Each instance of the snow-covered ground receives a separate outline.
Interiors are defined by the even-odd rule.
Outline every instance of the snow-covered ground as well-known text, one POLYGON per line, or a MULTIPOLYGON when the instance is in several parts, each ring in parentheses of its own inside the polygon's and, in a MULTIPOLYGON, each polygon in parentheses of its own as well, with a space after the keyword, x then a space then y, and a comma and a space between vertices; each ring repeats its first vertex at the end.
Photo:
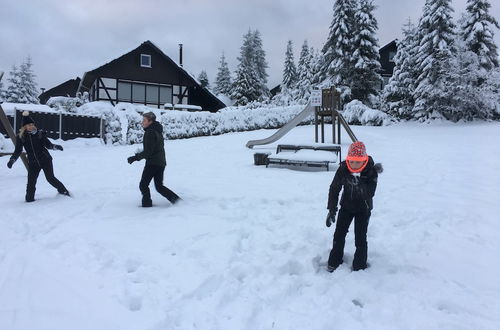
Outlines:
MULTIPOLYGON (((364 141, 375 160, 384 164, 385 171, 380 177, 368 234, 370 269, 358 272, 349 271, 355 246, 350 232, 346 246, 346 263, 331 275, 323 269, 331 246, 333 227, 325 228, 327 191, 334 172, 307 172, 254 166, 252 153, 273 148, 245 149, 247 140, 266 137, 274 131, 266 130, 166 142, 168 161, 165 184, 184 198, 184 202, 172 207, 154 191, 155 208, 141 209, 138 185, 143 163, 127 164, 126 157, 133 154, 137 146, 105 147, 96 140, 63 141, 65 152, 53 152, 56 174, 74 194, 74 198, 59 197, 40 175, 36 203, 24 204, 26 173, 20 161, 9 171, 5 165, 7 157, 0 159, 0 330, 152 329, 500 329, 500 202, 500 123, 474 123, 469 124, 401 124, 384 127, 352 127, 359 139, 364 141)), ((281 143, 311 143, 314 135, 311 125, 294 129, 281 143)), ((342 147, 345 156, 348 140, 342 147)))

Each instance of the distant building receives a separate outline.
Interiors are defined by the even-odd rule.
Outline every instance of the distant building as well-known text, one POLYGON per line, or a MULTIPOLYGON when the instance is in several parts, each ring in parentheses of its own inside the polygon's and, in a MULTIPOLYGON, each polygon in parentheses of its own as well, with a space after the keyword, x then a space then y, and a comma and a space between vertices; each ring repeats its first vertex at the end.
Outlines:
MULTIPOLYGON (((394 40, 379 49, 379 52, 381 68, 382 69, 380 73, 383 79, 383 82, 380 87, 382 90, 392 76, 395 65, 394 61, 394 57, 397 51, 397 40, 394 40)), ((281 83, 270 90, 271 97, 272 97, 281 92, 281 83)))
POLYGON ((90 101, 108 101, 113 104, 123 102, 147 105, 156 108, 170 107, 192 109, 196 108, 213 112, 225 107, 225 104, 207 89, 202 87, 199 82, 182 67, 182 47, 180 54, 180 63, 178 64, 169 57, 150 41, 146 41, 133 50, 91 71, 85 72, 82 79, 78 78, 64 83, 46 91, 39 96, 40 101, 43 105, 51 96, 74 96, 78 93, 88 92, 90 101), (79 81, 76 87, 75 81, 79 81))
POLYGON ((81 81, 81 80, 78 76, 76 79, 72 79, 65 82, 50 89, 45 91, 38 97, 41 104, 46 104, 46 103, 50 97, 55 96, 75 97, 79 86, 81 81))
POLYGON ((379 49, 380 62, 382 70, 381 75, 383 79, 383 82, 381 86, 382 90, 388 82, 393 73, 395 65, 394 61, 394 57, 397 51, 397 42, 398 41, 394 40, 379 49))

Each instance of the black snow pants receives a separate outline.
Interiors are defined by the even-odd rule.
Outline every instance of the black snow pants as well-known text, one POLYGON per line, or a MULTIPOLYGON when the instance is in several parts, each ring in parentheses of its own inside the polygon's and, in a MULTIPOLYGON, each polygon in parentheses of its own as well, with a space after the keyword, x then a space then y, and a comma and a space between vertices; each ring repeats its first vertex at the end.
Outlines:
POLYGON ((143 171, 142 176, 139 187, 142 194, 142 207, 148 207, 152 206, 151 193, 150 195, 149 185, 152 179, 154 178, 155 189, 163 196, 169 200, 173 204, 177 202, 180 198, 174 192, 163 185, 163 182, 165 166, 151 165, 146 165, 143 171))
POLYGON ((339 212, 335 231, 333 241, 333 246, 329 256, 328 265, 334 269, 343 263, 343 259, 345 242, 345 238, 348 232, 350 224, 354 218, 355 244, 356 248, 352 268, 354 271, 364 269, 367 267, 367 230, 369 221, 371 214, 370 210, 365 209, 365 210, 355 212, 342 208, 341 208, 339 212))
POLYGON ((26 201, 29 202, 34 201, 37 180, 40 172, 42 169, 46 178, 46 179, 52 186, 56 188, 59 193, 66 193, 67 191, 66 187, 55 177, 53 169, 53 165, 52 160, 46 160, 40 163, 30 162, 28 169, 28 180, 26 194, 26 201))

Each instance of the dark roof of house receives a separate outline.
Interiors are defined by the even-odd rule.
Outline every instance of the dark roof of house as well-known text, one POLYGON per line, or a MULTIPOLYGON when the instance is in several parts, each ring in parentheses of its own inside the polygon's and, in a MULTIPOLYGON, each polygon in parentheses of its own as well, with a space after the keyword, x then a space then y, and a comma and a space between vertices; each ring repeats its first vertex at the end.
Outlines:
MULTIPOLYGON (((138 47, 115 59, 91 71, 85 72, 77 91, 88 91, 97 77, 98 77, 104 72, 108 71, 113 67, 119 66, 120 61, 125 60, 132 53, 145 49, 151 49, 163 59, 172 67, 179 71, 180 73, 179 79, 181 79, 183 85, 199 88, 204 90, 201 94, 210 99, 210 103, 215 105, 219 109, 227 106, 219 99, 219 98, 207 89, 201 86, 200 82, 189 73, 181 66, 167 55, 158 47, 152 42, 148 40, 144 42, 138 47)), ((120 72, 123 78, 121 79, 127 79, 134 80, 136 79, 130 78, 131 72, 120 72)), ((165 76, 163 72, 157 74, 160 75, 165 76)), ((138 77, 137 81, 141 81, 138 77)), ((160 83, 164 81, 156 81, 160 83)), ((114 76, 109 78, 115 78, 114 76)))
POLYGON ((45 91, 38 96, 39 100, 41 104, 46 104, 49 98, 55 96, 64 96, 75 97, 81 80, 78 76, 74 79, 70 79, 50 89, 45 91))

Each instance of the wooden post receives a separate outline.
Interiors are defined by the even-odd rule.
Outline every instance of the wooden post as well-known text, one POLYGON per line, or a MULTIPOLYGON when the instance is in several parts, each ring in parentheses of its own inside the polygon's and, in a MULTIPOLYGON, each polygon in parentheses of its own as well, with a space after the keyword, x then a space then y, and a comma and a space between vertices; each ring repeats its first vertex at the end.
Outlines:
MULTIPOLYGON (((0 121, 3 125, 14 145, 16 144, 16 136, 6 115, 3 109, 0 104, 0 121)), ((25 153, 23 152, 20 156, 27 170, 28 170, 28 162, 25 153)))
POLYGON ((317 144, 319 140, 318 133, 318 112, 320 108, 319 107, 315 107, 315 141, 317 144))

